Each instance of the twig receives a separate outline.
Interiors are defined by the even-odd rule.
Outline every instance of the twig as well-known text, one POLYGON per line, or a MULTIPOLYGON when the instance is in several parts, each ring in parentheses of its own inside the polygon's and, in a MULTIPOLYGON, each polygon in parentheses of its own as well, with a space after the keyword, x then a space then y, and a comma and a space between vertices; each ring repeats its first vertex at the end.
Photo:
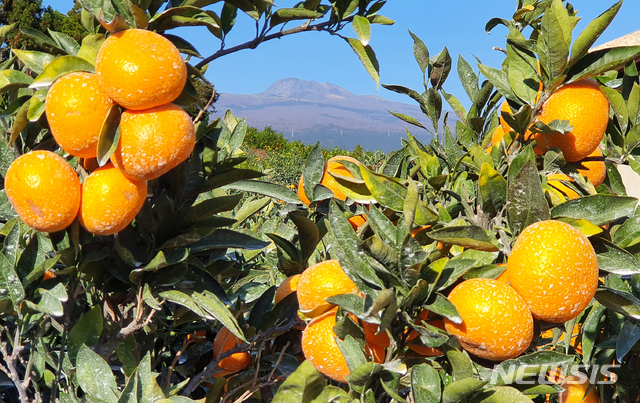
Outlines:
POLYGON ((191 394, 202 381, 212 375, 218 364, 222 360, 236 353, 246 351, 253 345, 264 340, 268 340, 275 335, 284 333, 296 325, 300 323, 299 319, 298 321, 293 321, 284 326, 271 328, 265 332, 258 333, 254 338, 248 340, 248 343, 244 343, 222 353, 218 358, 213 360, 191 380, 182 393, 185 396, 190 396, 191 394))
POLYGON ((202 339, 206 339, 206 337, 196 336, 194 331, 192 338, 188 337, 184 339, 183 344, 181 348, 177 353, 168 369, 168 372, 166 380, 166 384, 165 388, 168 389, 170 386, 170 380, 174 369, 180 357, 191 343, 198 340, 202 339))
MULTIPOLYGON (((302 32, 321 31, 327 30, 328 27, 336 23, 337 22, 331 20, 313 25, 304 24, 287 30, 281 31, 262 37, 257 37, 252 40, 230 48, 222 49, 207 57, 194 66, 199 69, 214 60, 227 54, 233 53, 240 50, 256 48, 260 43, 290 35, 302 32)), ((345 19, 341 22, 351 22, 354 16, 345 19)))
MULTIPOLYGON (((19 359, 20 355, 24 349, 24 346, 20 345, 20 333, 18 328, 15 329, 14 342, 11 354, 8 353, 6 342, 0 342, 0 352, 7 367, 0 365, 0 368, 12 381, 18 391, 20 402, 25 403, 30 402, 27 392, 27 390, 20 378, 20 376, 16 367, 16 363, 19 359)), ((4 332, 5 328, 0 329, 0 335, 4 332)), ((7 334, 9 337, 9 333, 7 330, 7 334)))
POLYGON ((197 116, 194 120, 194 124, 200 121, 206 110, 210 108, 216 96, 216 91, 215 89, 211 90, 213 91, 211 96, 208 102, 204 108, 200 110, 197 116))

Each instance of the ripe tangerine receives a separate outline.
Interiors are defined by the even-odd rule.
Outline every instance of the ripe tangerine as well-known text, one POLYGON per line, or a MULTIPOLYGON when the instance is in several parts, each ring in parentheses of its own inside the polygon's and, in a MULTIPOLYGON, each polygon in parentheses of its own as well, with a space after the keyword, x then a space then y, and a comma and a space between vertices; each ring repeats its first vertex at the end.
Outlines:
POLYGON ((533 319, 530 311, 525 302, 512 287, 506 284, 493 279, 479 278, 473 278, 458 284, 451 292, 448 297, 457 309, 462 319, 462 324, 457 324, 446 318, 444 322, 446 331, 458 338, 462 347, 469 352, 479 357, 490 360, 499 361, 514 358, 526 351, 533 338, 533 319))
POLYGON ((98 80, 105 93, 117 103, 128 109, 137 110, 149 109, 172 102, 180 95, 187 79, 187 68, 179 51, 169 40, 158 34, 147 30, 137 29, 127 29, 113 34, 104 41, 98 53, 95 66, 98 80))
POLYGON ((142 111, 125 111, 122 115, 120 126, 120 140, 116 149, 111 158, 114 165, 130 178, 141 180, 151 180, 159 177, 186 160, 194 149, 196 139, 194 126, 188 114, 181 108, 173 104, 169 104, 142 111))
POLYGON ((16 212, 25 223, 36 230, 46 232, 56 232, 64 229, 72 223, 78 213, 80 202, 81 186, 79 178, 71 166, 60 156, 50 151, 38 150, 26 153, 13 161, 6 173, 4 184, 7 196, 16 212))
POLYGON ((78 217, 82 226, 89 232, 100 235, 109 235, 119 232, 130 224, 144 204, 147 192, 146 182, 133 180, 124 175, 110 163, 97 169, 88 176, 82 185, 82 195, 80 209, 78 217))
POLYGON ((102 90, 95 75, 87 72, 75 72, 66 75, 55 81, 49 90, 45 102, 45 111, 52 135, 61 148, 70 154, 82 158, 94 158, 97 154, 97 144, 99 135, 107 114, 114 103, 102 90))
POLYGON ((585 235, 569 224, 554 220, 547 220, 532 224, 525 228, 518 237, 507 262, 507 273, 510 285, 522 296, 536 318, 554 323, 566 322, 576 317, 588 306, 595 294, 598 284, 598 262, 594 249, 585 235))

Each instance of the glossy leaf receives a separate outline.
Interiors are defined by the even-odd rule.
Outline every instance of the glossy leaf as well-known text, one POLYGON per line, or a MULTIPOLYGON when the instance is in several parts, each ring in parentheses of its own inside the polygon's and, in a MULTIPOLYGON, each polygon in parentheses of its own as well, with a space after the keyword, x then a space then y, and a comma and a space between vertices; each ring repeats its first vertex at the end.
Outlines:
POLYGON ((631 294, 626 292, 615 290, 610 288, 600 287, 597 291, 595 296, 596 300, 606 307, 612 310, 635 320, 640 320, 640 300, 631 294))
POLYGON ((34 81, 29 75, 17 70, 8 70, 0 70, 0 92, 8 91, 8 90, 27 87, 34 81))
POLYGON ((89 311, 85 312, 71 329, 68 336, 69 352, 70 357, 74 359, 81 346, 85 346, 94 347, 98 345, 103 329, 103 320, 102 311, 99 306, 93 306, 89 311))
POLYGON ((120 138, 120 126, 119 128, 121 114, 119 106, 114 104, 108 111, 100 131, 97 144, 97 161, 99 166, 104 166, 109 160, 111 156, 116 149, 120 138))
POLYGON ((107 403, 117 403, 119 393, 114 376, 109 365, 101 357, 83 344, 78 351, 77 362, 77 371, 76 375, 79 383, 85 393, 98 400, 107 403))
POLYGON ((626 197, 604 194, 598 194, 581 197, 577 199, 571 200, 554 207, 551 211, 553 218, 566 217, 578 219, 582 218, 586 218, 594 224, 599 226, 626 217, 633 215, 637 203, 637 199, 632 197, 626 197))
POLYGON ((86 60, 82 58, 74 56, 60 56, 49 63, 30 85, 30 88, 38 88, 50 86, 55 80, 69 73, 79 71, 84 71, 93 73, 95 69, 93 65, 86 60))
POLYGON ((600 319, 606 310, 605 306, 596 301, 595 301, 582 326, 582 330, 583 334, 582 338, 583 358, 583 362, 586 364, 590 363, 596 341, 600 333, 600 319))
POLYGON ((214 294, 206 291, 204 294, 198 293, 193 293, 192 299, 202 310, 221 322, 221 324, 237 337, 241 340, 246 342, 244 335, 235 318, 219 298, 214 294))
POLYGON ((377 60, 376 56, 373 50, 369 45, 363 46, 359 40, 352 38, 345 38, 345 39, 351 47, 358 57, 368 73, 376 83, 377 87, 379 87, 379 64, 377 60))
POLYGON ((7 298, 11 300, 13 306, 17 311, 19 303, 25 298, 25 291, 19 278, 15 271, 14 266, 4 254, 0 253, 0 300, 7 298))
POLYGON ((370 40, 371 36, 371 29, 369 20, 367 18, 357 15, 353 17, 352 26, 354 31, 358 37, 363 46, 367 46, 370 40))
POLYGON ((40 74, 44 70, 45 66, 55 59, 55 56, 48 53, 35 51, 24 50, 16 49, 12 49, 12 52, 31 70, 36 74, 40 74))
POLYGON ((289 203, 299 204, 300 202, 296 194, 289 189, 282 185, 266 182, 254 180, 239 180, 225 186, 225 189, 231 189, 260 194, 289 203))
POLYGON ((497 241, 489 236, 486 231, 479 227, 475 226, 452 226, 429 232, 429 237, 435 240, 448 244, 460 245, 466 248, 492 252, 498 251, 499 249, 496 245, 497 241))
POLYGON ((304 8, 279 8, 273 14, 270 21, 270 26, 273 27, 282 23, 294 20, 311 20, 316 19, 322 17, 322 14, 317 12, 313 10, 309 10, 304 8))
POLYGON ((409 33, 414 41, 413 46, 413 53, 416 60, 424 76, 426 71, 429 66, 430 61, 428 49, 422 40, 409 30, 409 33))
POLYGON ((512 403, 533 403, 533 401, 517 389, 513 387, 498 386, 496 387, 487 389, 473 399, 471 403, 503 403, 507 402, 512 403))
POLYGON ((606 29, 617 14, 622 4, 622 0, 613 5, 593 20, 589 22, 585 28, 578 36, 572 46, 569 64, 571 66, 579 60, 585 55, 595 42, 606 29))
POLYGON ((62 50, 63 49, 68 55, 75 56, 77 55, 80 48, 79 44, 75 40, 69 36, 61 32, 51 31, 53 30, 48 29, 49 36, 50 35, 62 50))
POLYGON ((467 378, 455 381, 445 386, 442 397, 442 403, 457 403, 463 401, 467 397, 471 395, 489 382, 474 378, 467 378))
MULTIPOLYGON (((506 206, 509 222, 512 230, 518 233, 522 231, 527 226, 535 222, 549 219, 551 215, 549 209, 547 202, 544 196, 538 171, 535 165, 528 159, 515 176, 508 181, 507 198, 506 206)), ((515 167, 512 163, 509 174, 511 178, 511 169, 515 167)))
POLYGON ((309 360, 304 360, 294 372, 289 375, 279 388, 272 401, 274 403, 311 403, 315 398, 319 396, 326 387, 326 381, 324 377, 314 366, 309 360))
POLYGON ((630 275, 640 273, 640 262, 637 261, 635 257, 625 250, 618 247, 614 244, 604 239, 598 238, 592 240, 593 245, 597 255, 599 269, 608 272, 620 275, 630 275))
POLYGON ((545 372, 549 369, 569 364, 575 361, 575 356, 567 355, 552 351, 539 351, 534 353, 516 358, 504 361, 496 366, 493 371, 492 378, 493 376, 492 384, 499 386, 513 383, 517 377, 519 369, 523 366, 527 367, 526 376, 536 376, 540 371, 545 372))
POLYGON ((101 46, 106 39, 105 35, 101 34, 91 34, 93 35, 88 35, 82 39, 82 43, 79 50, 77 54, 78 57, 84 59, 93 65, 95 65, 96 58, 99 50, 101 46))
POLYGON ((640 46, 632 46, 630 47, 625 47, 606 49, 593 52, 585 56, 570 69, 568 73, 568 78, 566 83, 574 82, 583 79, 599 75, 616 67, 625 65, 628 62, 640 56, 640 46))
POLYGON ((441 386, 441 380, 437 371, 431 366, 427 364, 420 364, 413 367, 411 371, 411 384, 414 403, 440 403, 440 398, 442 393, 441 386))
POLYGON ((19 108, 12 125, 11 132, 11 136, 9 140, 9 145, 12 145, 17 139, 21 133, 27 126, 29 123, 28 113, 31 102, 31 100, 26 102, 19 108))

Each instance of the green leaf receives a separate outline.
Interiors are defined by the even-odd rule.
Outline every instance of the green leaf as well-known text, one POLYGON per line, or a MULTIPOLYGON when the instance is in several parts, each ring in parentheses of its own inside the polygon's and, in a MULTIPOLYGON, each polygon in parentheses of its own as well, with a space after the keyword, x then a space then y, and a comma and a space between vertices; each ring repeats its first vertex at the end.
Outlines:
POLYGON ((597 255, 599 269, 608 272, 620 275, 631 275, 640 273, 640 263, 628 252, 618 247, 612 243, 604 239, 598 238, 594 238, 592 242, 597 255))
POLYGON ((304 178, 303 183, 304 193, 310 201, 314 201, 313 192, 314 194, 314 189, 320 182, 324 174, 324 169, 325 163, 322 154, 322 149, 319 140, 312 149, 306 159, 303 172, 304 178))
POLYGON ((94 73, 95 67, 86 60, 82 58, 74 56, 60 56, 50 62, 31 84, 29 88, 38 88, 50 86, 55 80, 69 73, 79 71, 84 71, 94 73))
POLYGON ((426 46, 422 40, 409 30, 409 33, 414 41, 413 46, 413 53, 416 60, 423 74, 424 75, 430 63, 429 52, 426 46))
POLYGON ((0 42, 4 42, 4 39, 5 41, 7 35, 13 31, 13 30, 18 23, 14 21, 14 23, 6 25, 0 26, 0 42))
POLYGON ((266 174, 249 169, 230 168, 228 169, 216 172, 208 178, 205 182, 198 186, 195 192, 197 194, 204 193, 211 190, 219 188, 223 186, 229 185, 242 180, 246 180, 258 178, 263 176, 266 174))
POLYGON ((618 363, 622 363, 624 358, 631 349, 640 339, 640 327, 629 321, 625 321, 625 322, 619 335, 616 345, 616 355, 618 363))
POLYGON ((78 380, 79 385, 85 393, 98 400, 107 403, 117 403, 119 393, 114 376, 109 365, 101 357, 83 344, 78 351, 76 362, 77 371, 76 375, 78 380))
POLYGON ((55 59, 55 56, 48 53, 35 51, 24 50, 16 49, 12 49, 12 52, 24 63, 26 67, 33 71, 34 73, 39 74, 44 70, 45 66, 55 59))
POLYGON ((446 47, 435 57, 435 61, 432 61, 431 66, 430 77, 430 82, 433 88, 427 90, 427 92, 432 91, 439 96, 437 92, 442 86, 446 80, 449 74, 451 69, 452 61, 451 57, 447 48, 446 47))
POLYGON ((68 339, 69 351, 69 355, 73 361, 78 351, 83 346, 95 347, 98 345, 103 329, 103 319, 101 307, 95 304, 90 310, 83 314, 70 331, 68 339))
POLYGON ((221 324, 242 341, 246 342, 244 335, 235 318, 228 309, 216 295, 206 291, 204 294, 197 293, 193 293, 192 298, 195 303, 203 310, 221 322, 221 324))
POLYGON ((93 35, 88 35, 82 39, 82 44, 77 54, 78 57, 83 59, 94 65, 97 57, 98 52, 103 43, 106 39, 105 35, 101 34, 91 34, 93 35))
POLYGON ((483 211, 493 216, 497 214, 506 202, 507 190, 507 180, 487 163, 482 163, 480 175, 478 182, 481 204, 483 211))
POLYGON ((279 388, 276 394, 273 398, 272 403, 310 403, 323 392, 326 387, 326 381, 324 377, 309 360, 304 360, 294 372, 289 375, 279 388))
POLYGON ((201 310, 197 304, 193 300, 190 295, 176 290, 168 290, 168 291, 159 292, 158 296, 163 299, 170 302, 178 304, 185 307, 189 309, 197 315, 201 317, 210 318, 214 318, 201 310))
MULTIPOLYGON (((394 178, 372 172, 363 165, 360 168, 362 177, 371 193, 380 204, 396 211, 403 211, 404 202, 407 192, 407 188, 394 178)), ((432 224, 438 220, 437 214, 426 205, 423 201, 418 200, 415 216, 415 224, 422 225, 432 224)))
POLYGON ((626 220, 612 235, 611 239, 614 244, 621 248, 629 248, 636 245, 640 242, 640 216, 636 215, 626 220))
POLYGON ((296 194, 286 187, 282 185, 273 183, 254 180, 239 180, 225 186, 224 189, 232 189, 247 192, 256 193, 289 203, 299 204, 300 201, 296 194))
POLYGON ((519 233, 526 227, 534 222, 546 220, 551 216, 548 205, 542 190, 540 178, 538 171, 535 165, 531 160, 527 160, 511 181, 513 163, 509 170, 509 176, 506 205, 509 223, 512 229, 515 233, 519 233))
POLYGON ((28 75, 20 71, 16 70, 2 70, 0 73, 0 92, 8 91, 8 90, 21 88, 28 87, 34 80, 28 75))
MULTIPOLYGON (((182 53, 202 59, 203 58, 197 49, 189 42, 179 36, 165 33, 164 32, 163 36, 174 44, 178 50, 182 53)), ((223 19, 224 17, 224 7, 223 9, 223 19)), ((227 4, 225 3, 225 9, 227 4)), ((223 29, 224 31, 224 24, 223 29)))
POLYGON ((613 69, 619 66, 623 66, 631 60, 633 60, 640 56, 640 46, 634 46, 630 47, 625 47, 606 49, 590 53, 584 57, 571 68, 568 73, 568 78, 565 82, 566 84, 577 81, 582 79, 596 76, 613 69))
POLYGON ((45 111, 45 102, 48 89, 42 88, 35 92, 31 98, 27 112, 27 119, 31 122, 36 122, 41 116, 45 111))
POLYGON ((62 50, 63 49, 68 55, 75 56, 77 55, 80 48, 79 44, 75 40, 69 36, 63 33, 54 31, 48 29, 49 36, 50 35, 62 50))
POLYGON ((492 384, 499 386, 513 383, 517 379, 519 374, 520 368, 527 367, 526 376, 537 376, 538 373, 545 372, 549 369, 558 367, 569 364, 575 361, 575 356, 567 355, 552 351, 539 351, 534 353, 514 359, 506 360, 494 367, 491 377, 492 384))
POLYGON ((496 89, 502 95, 506 98, 515 102, 518 102, 518 99, 511 88, 509 81, 508 75, 505 71, 496 69, 482 64, 478 64, 479 69, 482 75, 486 77, 489 81, 496 89))
POLYGON ((459 245, 470 249, 474 249, 482 251, 493 252, 500 250, 496 245, 497 241, 488 235, 486 231, 479 227, 475 226, 452 226, 429 232, 428 236, 432 239, 449 244, 459 245))
POLYGON ((512 403, 533 403, 533 401, 517 389, 512 387, 498 386, 499 387, 490 388, 485 390, 471 401, 473 403, 503 403, 507 402, 512 403))
POLYGON ((600 320, 602 316, 606 311, 606 307, 595 301, 582 326, 582 334, 583 361, 586 365, 590 363, 594 347, 596 340, 599 336, 599 330, 600 320))
POLYGON ((11 136, 9 140, 9 145, 11 145, 15 142, 22 132, 27 126, 29 124, 28 113, 31 101, 31 99, 22 105, 19 109, 15 117, 11 130, 11 136))
POLYGON ((591 195, 568 201, 554 207, 550 212, 554 218, 561 217, 576 218, 574 219, 586 218, 594 224, 600 226, 619 219, 633 215, 637 202, 637 198, 603 194, 591 195))
POLYGON ((627 103, 620 92, 612 88, 604 86, 600 86, 600 89, 607 99, 610 105, 613 110, 615 118, 620 126, 621 133, 626 133, 630 116, 627 106, 627 103))
POLYGON ((513 37, 517 35, 517 39, 524 39, 519 31, 514 31, 518 34, 510 34, 507 46, 507 50, 508 78, 512 89, 517 96, 526 103, 530 105, 535 105, 539 83, 538 82, 538 75, 535 69, 536 63, 536 58, 534 53, 528 50, 519 47, 513 37))
POLYGON ((426 127, 416 119, 410 116, 388 110, 388 112, 407 123, 411 124, 429 131, 429 129, 426 127))
POLYGON ((367 46, 370 40, 371 36, 371 29, 369 20, 365 17, 358 15, 353 17, 352 26, 362 45, 367 46))
POLYGON ((320 240, 320 235, 318 227, 313 221, 299 214, 291 213, 290 212, 289 217, 297 227, 301 251, 303 260, 307 260, 316 251, 316 247, 320 240))
POLYGON ((58 54, 63 51, 55 41, 48 36, 42 32, 36 29, 27 27, 21 27, 20 29, 21 33, 27 36, 35 41, 39 46, 44 48, 45 51, 54 53, 58 54))
POLYGON ((457 403, 462 401, 489 382, 474 378, 466 378, 455 381, 445 386, 442 397, 442 403, 457 403))
POLYGON ((442 393, 441 386, 441 380, 437 371, 431 366, 427 364, 420 364, 413 367, 411 371, 411 384, 414 403, 440 403, 440 398, 442 393))
POLYGON ((235 24, 237 16, 237 12, 238 8, 234 6, 229 3, 225 2, 222 9, 220 17, 221 19, 221 27, 224 35, 228 34, 235 24))
POLYGON ((331 248, 333 254, 338 258, 345 273, 359 286, 363 281, 377 288, 382 288, 382 283, 375 273, 360 246, 361 241, 356 235, 347 219, 337 206, 335 199, 330 202, 328 230, 333 235, 335 242, 331 248))
POLYGON ((462 319, 455 306, 445 297, 439 293, 436 293, 436 297, 435 301, 425 306, 429 311, 442 316, 448 319, 452 322, 456 324, 462 324, 462 319))
POLYGON ((376 56, 373 50, 370 46, 371 45, 363 46, 359 40, 352 38, 344 38, 348 43, 356 54, 365 68, 366 70, 376 83, 378 89, 379 87, 379 64, 377 60, 376 56))
POLYGON ((116 149, 119 141, 120 133, 120 129, 119 127, 121 114, 119 106, 114 104, 109 110, 106 116, 100 131, 97 144, 97 161, 99 166, 104 166, 109 160, 111 156, 116 149))
MULTIPOLYGON (((246 234, 226 229, 217 229, 212 234, 208 235, 200 240, 189 244, 189 248, 193 254, 194 253, 215 249, 220 249, 235 248, 252 250, 257 249, 261 249, 266 247, 270 244, 246 234)), ((170 247, 170 245, 166 243, 162 247, 170 247)))
POLYGON ((585 55, 595 42, 606 29, 617 14, 623 2, 619 1, 590 22, 588 24, 584 30, 579 34, 572 46, 569 66, 572 66, 585 55))
POLYGON ((302 8, 279 8, 272 16, 270 22, 270 28, 283 23, 294 20, 311 20, 316 19, 322 17, 323 14, 319 13, 315 11, 302 8))
POLYGON ((547 9, 542 18, 541 25, 541 30, 537 42, 537 52, 539 56, 541 68, 546 72, 552 81, 561 74, 562 74, 568 62, 569 50, 571 42, 571 32, 575 24, 571 20, 566 9, 560 0, 553 0, 551 6, 547 9))
POLYGON ((11 300, 14 310, 17 310, 19 303, 25 298, 25 292, 21 282, 15 271, 14 266, 4 254, 0 253, 0 300, 7 298, 11 300))
POLYGON ((640 320, 640 300, 631 294, 626 292, 616 290, 604 287, 600 287, 597 291, 595 297, 598 302, 615 312, 617 312, 623 315, 636 320, 640 320))

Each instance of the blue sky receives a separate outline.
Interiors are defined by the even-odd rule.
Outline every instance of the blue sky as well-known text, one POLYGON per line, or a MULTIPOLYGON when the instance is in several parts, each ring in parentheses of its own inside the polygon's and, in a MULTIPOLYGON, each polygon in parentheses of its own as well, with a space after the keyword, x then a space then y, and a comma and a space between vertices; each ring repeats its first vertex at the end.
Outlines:
MULTIPOLYGON (((455 74, 455 62, 459 54, 475 66, 474 54, 485 64, 499 68, 503 53, 491 49, 495 46, 504 47, 506 28, 498 26, 488 35, 484 30, 485 23, 492 17, 510 18, 516 7, 516 0, 450 0, 442 1, 420 0, 389 0, 380 13, 396 21, 394 26, 373 26, 371 43, 380 64, 381 83, 403 85, 418 90, 422 90, 422 75, 412 55, 412 40, 408 33, 409 29, 424 41, 432 55, 437 54, 446 45, 454 60, 454 69, 444 88, 458 97, 467 106, 466 96, 455 74)), ((257 49, 245 50, 219 58, 210 65, 206 75, 215 85, 219 92, 252 94, 262 92, 277 79, 291 77, 337 84, 356 94, 374 94, 393 100, 410 103, 410 98, 381 89, 377 93, 375 84, 345 41, 325 33, 310 32, 293 35, 261 44, 257 49)), ((603 43, 639 29, 640 0, 626 0, 616 18, 596 44, 603 43)), ((213 53, 220 47, 220 41, 203 28, 181 28, 172 31, 188 40, 205 56, 213 53)), ((576 35, 593 19, 616 1, 575 0, 571 2, 582 18, 576 29, 576 35)), ((240 12, 235 26, 227 39, 227 48, 254 38, 255 26, 252 19, 240 12)), ((44 0, 45 3, 64 13, 71 8, 73 0, 44 0)), ((282 7, 290 7, 298 1, 282 0, 275 3, 282 7)), ((341 32, 346 36, 356 37, 350 26, 341 32)), ((210 7, 218 13, 221 6, 215 5, 210 7)))

